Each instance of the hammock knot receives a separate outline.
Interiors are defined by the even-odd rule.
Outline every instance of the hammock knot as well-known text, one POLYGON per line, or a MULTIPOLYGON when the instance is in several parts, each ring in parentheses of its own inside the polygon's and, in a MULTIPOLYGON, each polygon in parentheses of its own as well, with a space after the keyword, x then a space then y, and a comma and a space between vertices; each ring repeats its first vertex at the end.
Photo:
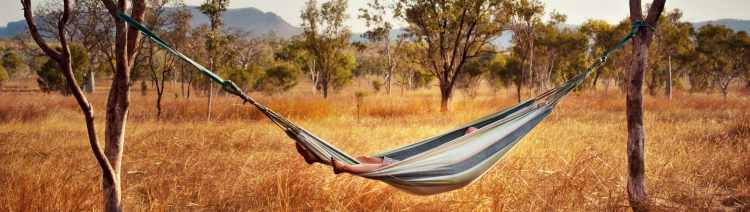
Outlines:
MULTIPOLYGON (((238 96, 243 96, 243 91, 234 83, 230 80, 225 80, 221 83, 223 88, 224 89, 228 92, 238 96)), ((246 99, 245 101, 247 101, 246 99)))
POLYGON ((653 31, 657 30, 656 29, 656 27, 652 26, 649 24, 644 20, 635 20, 637 21, 633 21, 632 24, 631 33, 635 34, 640 28, 645 28, 650 29, 653 31))

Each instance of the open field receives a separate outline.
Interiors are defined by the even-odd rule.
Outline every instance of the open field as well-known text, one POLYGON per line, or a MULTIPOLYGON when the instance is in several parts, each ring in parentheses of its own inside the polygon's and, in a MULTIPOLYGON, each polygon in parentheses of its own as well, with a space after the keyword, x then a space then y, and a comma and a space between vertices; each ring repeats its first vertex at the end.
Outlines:
MULTIPOLYGON (((489 210, 548 211, 629 210, 625 191, 626 169, 626 136, 624 97, 612 91, 608 94, 587 92, 574 94, 566 98, 554 113, 534 130, 486 175, 476 183, 460 190, 428 197, 410 195, 381 183, 347 175, 334 175, 329 168, 321 165, 307 166, 294 150, 293 143, 259 113, 230 97, 219 97, 214 108, 215 122, 205 123, 205 98, 177 99, 168 91, 165 101, 162 121, 155 120, 154 96, 140 96, 134 88, 127 132, 123 173, 124 202, 126 211, 305 211, 312 210, 485 211, 489 210)), ((661 97, 645 97, 647 188, 652 198, 667 203, 666 210, 750 208, 750 98, 738 94, 725 100, 718 95, 677 93, 671 102, 661 97)), ((0 211, 65 211, 102 210, 99 171, 85 137, 83 119, 73 98, 54 95, 0 93, 0 211)), ((353 93, 342 93, 325 100, 298 89, 290 94, 267 96, 253 94, 261 101, 341 148, 354 154, 373 153, 415 141, 515 103, 515 97, 504 91, 494 93, 484 89, 475 99, 458 95, 453 101, 451 114, 439 114, 437 91, 395 92, 393 96, 371 95, 364 98, 364 105, 358 116, 353 93)), ((103 135, 105 92, 99 92, 92 97, 97 114, 99 133, 103 135)))

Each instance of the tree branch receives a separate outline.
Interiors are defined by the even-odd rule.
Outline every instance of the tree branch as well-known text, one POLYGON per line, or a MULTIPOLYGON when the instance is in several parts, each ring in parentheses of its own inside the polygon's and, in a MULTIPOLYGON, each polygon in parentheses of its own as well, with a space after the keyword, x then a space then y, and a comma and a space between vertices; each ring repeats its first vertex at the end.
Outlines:
POLYGON ((63 56, 57 51, 49 47, 49 46, 44 39, 40 34, 38 29, 34 21, 31 4, 31 0, 21 0, 22 6, 23 6, 24 16, 28 26, 29 31, 32 37, 45 54, 57 61, 61 60, 63 56))

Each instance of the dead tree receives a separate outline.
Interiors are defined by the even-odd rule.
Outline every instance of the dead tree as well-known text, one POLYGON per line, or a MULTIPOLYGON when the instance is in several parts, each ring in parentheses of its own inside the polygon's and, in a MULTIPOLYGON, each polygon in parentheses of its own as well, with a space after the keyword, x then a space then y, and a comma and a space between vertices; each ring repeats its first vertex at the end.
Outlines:
POLYGON ((631 67, 628 77, 628 83, 626 102, 626 110, 628 134, 628 143, 627 147, 628 161, 628 170, 629 174, 627 186, 629 201, 634 211, 644 211, 648 210, 649 202, 645 186, 645 165, 644 154, 645 130, 643 124, 643 107, 642 88, 644 77, 644 73, 647 68, 648 48, 651 43, 654 32, 652 26, 656 26, 663 10, 664 6, 666 0, 654 0, 648 11, 648 14, 644 21, 642 11, 641 0, 629 0, 631 21, 635 24, 645 22, 645 26, 639 27, 637 35, 633 38, 632 59, 631 67))

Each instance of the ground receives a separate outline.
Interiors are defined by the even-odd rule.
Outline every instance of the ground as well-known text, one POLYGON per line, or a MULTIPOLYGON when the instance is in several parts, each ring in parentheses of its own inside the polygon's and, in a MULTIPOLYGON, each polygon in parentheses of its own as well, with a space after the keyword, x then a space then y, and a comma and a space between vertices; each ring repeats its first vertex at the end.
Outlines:
MULTIPOLYGON (((124 204, 127 211, 306 211, 310 210, 401 211, 486 211, 490 210, 549 211, 629 210, 626 198, 626 132, 624 97, 615 90, 578 92, 566 98, 551 115, 536 128, 479 181, 463 189, 433 196, 417 196, 402 192, 383 183, 344 174, 335 176, 329 166, 308 165, 297 155, 291 140, 254 109, 229 96, 221 96, 215 101, 214 122, 205 122, 206 99, 195 94, 187 100, 167 91, 162 119, 155 119, 154 95, 142 96, 134 89, 128 126, 123 171, 124 204)), ((750 207, 750 125, 749 98, 739 93, 726 99, 715 95, 679 93, 670 101, 663 97, 646 97, 645 106, 647 189, 652 199, 666 210, 726 210, 750 207)), ((72 211, 101 210, 100 173, 85 137, 83 119, 72 97, 7 92, 0 95, 0 211, 55 211, 63 208, 72 211)), ((355 155, 373 153, 404 145, 449 129, 481 116, 515 104, 515 95, 506 91, 483 90, 475 97, 467 97, 460 93, 453 99, 450 113, 439 113, 438 90, 406 91, 395 90, 391 96, 372 93, 363 98, 362 107, 357 110, 353 91, 341 92, 325 100, 300 87, 295 92, 270 96, 253 92, 260 101, 337 146, 355 155)), ((96 112, 99 132, 103 136, 105 90, 92 96, 96 112)))

